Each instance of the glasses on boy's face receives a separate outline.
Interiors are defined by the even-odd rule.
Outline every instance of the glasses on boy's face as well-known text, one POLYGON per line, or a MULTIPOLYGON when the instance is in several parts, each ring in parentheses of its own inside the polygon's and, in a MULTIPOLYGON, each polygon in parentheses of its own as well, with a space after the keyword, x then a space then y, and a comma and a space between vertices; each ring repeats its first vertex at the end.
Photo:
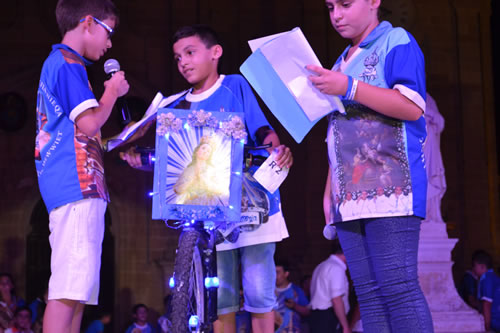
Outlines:
MULTIPOLYGON (((95 22, 103 27, 108 33, 108 38, 110 38, 112 37, 114 33, 114 29, 110 27, 110 26, 96 18, 92 16, 92 18, 95 22)), ((84 22, 85 20, 85 18, 82 18, 80 21, 80 23, 84 22)))

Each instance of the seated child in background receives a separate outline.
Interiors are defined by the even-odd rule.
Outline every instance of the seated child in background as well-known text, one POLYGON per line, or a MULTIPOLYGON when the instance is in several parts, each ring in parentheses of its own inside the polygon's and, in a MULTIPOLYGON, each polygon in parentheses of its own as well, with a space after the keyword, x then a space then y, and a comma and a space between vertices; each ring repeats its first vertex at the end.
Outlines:
POLYGON ((111 321, 112 316, 110 312, 106 311, 102 311, 100 314, 99 318, 91 322, 89 326, 87 328, 85 332, 86 333, 103 333, 104 331, 105 325, 109 324, 111 321))
POLYGON ((143 304, 136 304, 133 308, 133 313, 134 323, 127 328, 126 333, 150 333, 154 332, 152 325, 147 322, 148 318, 148 307, 143 304))
POLYGON ((476 310, 480 311, 480 303, 477 297, 477 290, 478 278, 475 273, 471 270, 466 271, 458 287, 459 294, 465 302, 476 310))
POLYGON ((275 292, 277 299, 275 310, 275 326, 277 326, 276 332, 298 333, 303 332, 302 327, 302 317, 308 316, 310 312, 308 305, 309 301, 305 295, 304 291, 297 285, 289 281, 289 273, 290 275, 289 264, 285 261, 276 261, 276 288, 275 292))
POLYGON ((472 269, 473 271, 479 279, 478 292, 478 298, 481 303, 480 309, 484 317, 486 331, 492 330, 496 332, 500 332, 500 277, 492 270, 492 257, 486 252, 482 250, 474 252, 472 259, 472 269))
POLYGON ((4 331, 6 333, 34 333, 31 329, 31 318, 32 314, 30 308, 25 306, 17 308, 15 312, 14 317, 13 326, 9 328, 4 331))

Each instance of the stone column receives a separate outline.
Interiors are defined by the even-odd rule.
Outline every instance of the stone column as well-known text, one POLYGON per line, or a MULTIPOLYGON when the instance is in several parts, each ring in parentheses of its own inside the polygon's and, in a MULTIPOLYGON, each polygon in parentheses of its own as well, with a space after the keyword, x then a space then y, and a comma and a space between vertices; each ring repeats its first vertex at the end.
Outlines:
POLYGON ((419 280, 432 314, 435 332, 479 332, 484 331, 484 321, 482 316, 475 310, 467 305, 458 294, 453 280, 451 268, 453 264, 451 260, 451 252, 459 239, 448 239, 445 223, 442 218, 440 208, 441 200, 446 190, 445 174, 440 151, 440 134, 444 127, 444 120, 438 110, 435 102, 430 95, 427 95, 427 104, 425 116, 427 127, 427 139, 424 150, 428 180, 426 219, 422 223, 420 238, 418 258, 419 280))

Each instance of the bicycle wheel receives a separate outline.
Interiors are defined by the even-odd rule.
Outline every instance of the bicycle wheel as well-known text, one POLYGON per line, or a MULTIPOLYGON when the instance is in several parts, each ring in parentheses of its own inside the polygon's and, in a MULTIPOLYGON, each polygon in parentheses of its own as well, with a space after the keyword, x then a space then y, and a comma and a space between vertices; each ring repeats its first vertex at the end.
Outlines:
POLYGON ((174 283, 172 305, 172 322, 173 332, 180 333, 191 332, 188 321, 193 320, 195 315, 202 325, 205 320, 205 301, 204 278, 204 271, 200 249, 203 249, 204 240, 199 231, 193 229, 184 231, 181 235, 174 265, 174 283))

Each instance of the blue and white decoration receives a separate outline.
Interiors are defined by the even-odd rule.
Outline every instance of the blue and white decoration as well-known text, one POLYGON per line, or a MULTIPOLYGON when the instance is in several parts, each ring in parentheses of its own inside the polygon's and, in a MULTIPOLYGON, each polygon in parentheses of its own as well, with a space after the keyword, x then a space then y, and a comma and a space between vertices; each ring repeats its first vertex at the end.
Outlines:
POLYGON ((235 221, 240 221, 243 151, 246 135, 243 113, 227 112, 209 112, 200 110, 158 109, 155 165, 154 172, 153 219, 172 220, 188 220, 235 221))

